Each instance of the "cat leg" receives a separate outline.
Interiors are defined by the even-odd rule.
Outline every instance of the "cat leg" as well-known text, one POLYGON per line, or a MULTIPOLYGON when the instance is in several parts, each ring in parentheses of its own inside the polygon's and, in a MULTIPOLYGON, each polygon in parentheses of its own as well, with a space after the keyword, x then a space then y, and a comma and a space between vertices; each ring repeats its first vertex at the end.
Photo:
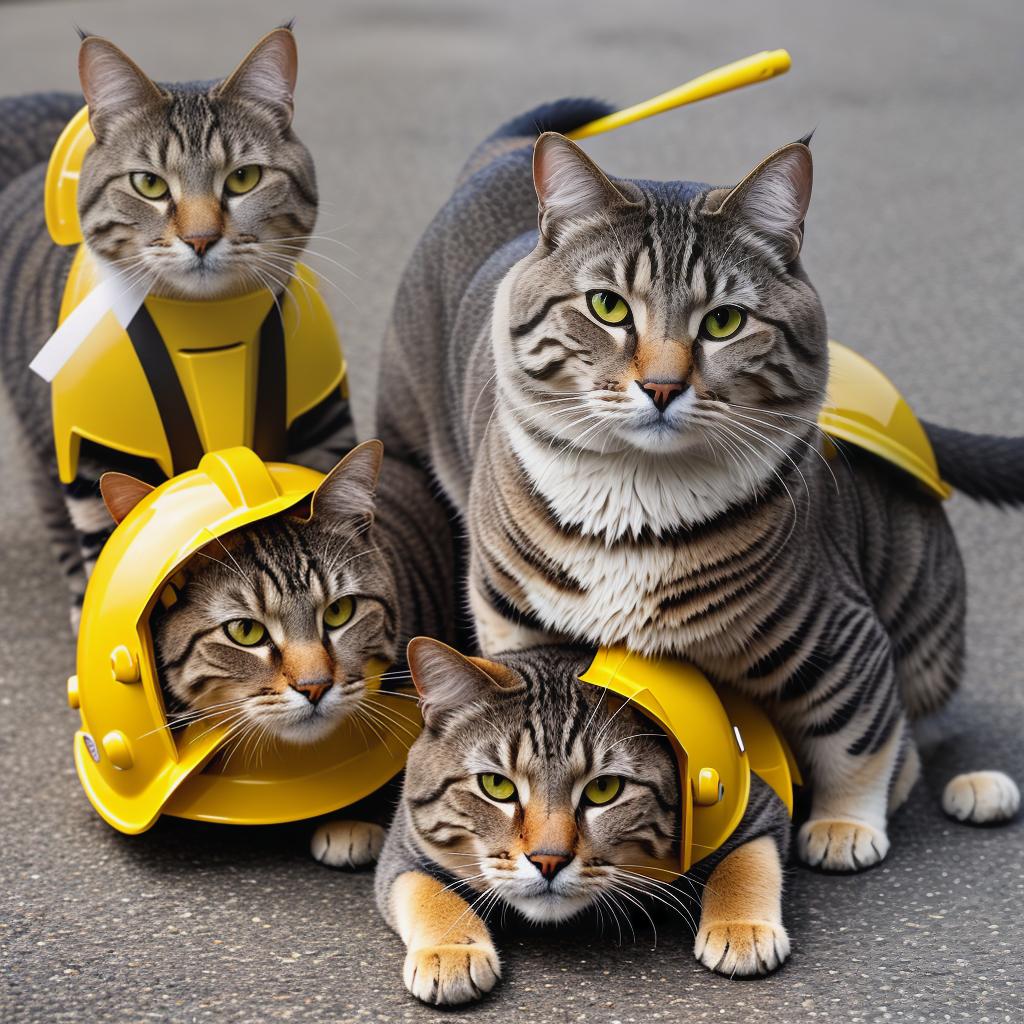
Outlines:
POLYGON ((781 965, 789 956, 790 942, 783 924, 781 902, 783 883, 782 864, 777 843, 770 835, 764 835, 731 851, 713 871, 704 890, 699 927, 694 946, 694 957, 711 970, 725 975, 742 977, 768 974, 781 965))
POLYGON ((418 871, 400 874, 393 883, 390 896, 394 924, 407 949, 403 975, 406 988, 421 1001, 436 1005, 453 1005, 474 1001, 492 989, 500 977, 500 961, 486 925, 467 902, 437 879, 418 871))
POLYGON ((942 796, 942 808, 947 815, 959 821, 974 824, 990 824, 1007 822, 1015 816, 1020 807, 1020 792, 1013 779, 1000 771, 973 771, 956 776, 947 783, 942 796))
POLYGON ((921 774, 921 762, 917 746, 913 739, 908 735, 905 751, 899 767, 895 773, 889 796, 888 807, 888 814, 890 818, 894 812, 906 802, 913 787, 919 779, 921 774))
POLYGON ((380 824, 358 821, 338 819, 326 822, 316 829, 311 838, 311 854, 319 862, 333 868, 359 868, 375 863, 379 857, 386 835, 385 829, 380 824))
POLYGON ((521 650, 555 641, 555 637, 546 631, 522 623, 499 610, 483 595, 478 587, 471 582, 469 589, 469 603, 475 626, 477 642, 480 652, 484 655, 521 650))
MULTIPOLYGON (((906 723, 901 711, 886 738, 878 747, 864 750, 849 741, 846 731, 824 738, 816 737, 804 742, 802 749, 810 769, 812 804, 809 820, 800 827, 797 839, 798 855, 807 864, 827 871, 846 872, 863 870, 880 862, 886 856, 890 844, 886 829, 891 793, 898 791, 893 782, 907 738, 906 723)), ((872 726, 879 720, 871 719, 872 726)))

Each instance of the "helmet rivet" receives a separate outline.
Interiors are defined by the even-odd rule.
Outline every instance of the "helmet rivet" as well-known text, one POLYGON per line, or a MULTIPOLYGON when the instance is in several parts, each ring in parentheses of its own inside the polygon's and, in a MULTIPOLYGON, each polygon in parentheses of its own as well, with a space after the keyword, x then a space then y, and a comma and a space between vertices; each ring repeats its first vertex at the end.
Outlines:
POLYGON ((713 768, 705 767, 700 770, 694 785, 694 802, 704 807, 718 803, 724 793, 724 789, 720 782, 719 773, 713 768))
POLYGON ((123 732, 114 730, 108 733, 102 738, 102 748, 113 765, 120 770, 126 770, 131 768, 133 764, 133 757, 126 737, 123 732))
POLYGON ((68 677, 67 684, 67 698, 69 707, 77 710, 80 706, 78 680, 78 676, 74 674, 68 677))
POLYGON ((122 683, 134 683, 140 681, 140 672, 138 659, 126 646, 122 645, 114 649, 111 654, 111 666, 114 679, 122 683))

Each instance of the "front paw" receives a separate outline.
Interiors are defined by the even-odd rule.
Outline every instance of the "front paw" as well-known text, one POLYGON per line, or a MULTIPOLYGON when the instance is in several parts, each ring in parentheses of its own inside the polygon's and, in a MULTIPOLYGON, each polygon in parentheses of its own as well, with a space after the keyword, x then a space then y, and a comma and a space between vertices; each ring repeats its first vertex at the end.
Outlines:
POLYGON ((945 813, 956 820, 973 824, 992 824, 1006 822, 1015 816, 1020 806, 1020 792, 1013 779, 999 771, 976 771, 956 776, 947 783, 942 798, 942 806, 945 813))
POLYGON ((777 969, 789 956, 790 942, 785 927, 765 922, 728 922, 700 927, 694 945, 694 957, 711 971, 730 976, 746 977, 768 974, 777 969))
POLYGON ((494 987, 500 977, 500 964, 496 950, 488 943, 473 943, 429 946, 409 951, 405 960, 403 976, 407 989, 421 1001, 435 1005, 456 1005, 477 1000, 494 987))
POLYGON ((316 829, 311 839, 311 852, 315 859, 328 866, 338 868, 352 868, 365 866, 377 862, 385 837, 385 831, 380 825, 355 821, 338 820, 327 822, 316 829))
POLYGON ((801 860, 810 866, 833 872, 853 872, 863 870, 880 862, 887 854, 890 843, 886 833, 866 823, 839 819, 811 819, 802 826, 798 835, 798 852, 801 860))

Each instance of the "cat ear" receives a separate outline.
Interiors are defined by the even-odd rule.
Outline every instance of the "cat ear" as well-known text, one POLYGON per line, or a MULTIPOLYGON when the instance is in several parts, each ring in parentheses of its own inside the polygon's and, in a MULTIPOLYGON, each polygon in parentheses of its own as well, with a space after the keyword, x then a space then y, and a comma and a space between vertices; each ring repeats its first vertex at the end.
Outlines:
POLYGON ((796 258, 802 245, 805 219, 811 196, 813 172, 811 153, 807 143, 800 141, 786 146, 769 156, 722 199, 712 216, 726 216, 741 222, 772 244, 787 263, 796 258))
POLYGON ((414 683, 421 698, 421 710, 427 727, 434 727, 448 714, 468 705, 482 693, 494 688, 511 689, 521 686, 521 680, 511 669, 483 658, 469 658, 439 641, 423 636, 411 639, 407 649, 407 659, 414 683))
POLYGON ((533 176, 540 209, 539 225, 541 234, 548 242, 555 242, 562 227, 570 221, 602 213, 612 207, 629 203, 623 195, 592 160, 574 143, 558 133, 546 132, 536 140, 533 158, 533 176))
POLYGON ((123 112, 163 101, 167 96, 123 51, 106 39, 96 36, 85 36, 81 42, 78 61, 80 82, 89 110, 90 125, 97 140, 102 142, 104 131, 112 117, 123 112))
POLYGON ((103 501, 114 522, 119 524, 127 515, 143 498, 154 490, 153 486, 129 475, 118 472, 107 472, 101 475, 99 485, 103 501))
POLYGON ((341 523, 364 522, 372 521, 375 507, 375 493, 383 458, 383 444, 376 439, 363 442, 346 455, 330 472, 318 486, 312 500, 311 517, 327 517, 341 523))
POLYGON ((297 47, 290 26, 282 26, 270 32, 262 38, 215 92, 219 98, 246 100, 275 109, 284 120, 283 128, 291 124, 293 112, 293 97, 297 76, 297 47))

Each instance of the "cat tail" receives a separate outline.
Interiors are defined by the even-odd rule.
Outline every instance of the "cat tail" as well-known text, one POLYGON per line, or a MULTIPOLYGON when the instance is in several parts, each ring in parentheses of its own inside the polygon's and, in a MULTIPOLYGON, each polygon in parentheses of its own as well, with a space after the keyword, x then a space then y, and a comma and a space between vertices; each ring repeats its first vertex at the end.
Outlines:
POLYGON ((0 99, 0 193, 12 181, 31 168, 48 160, 52 149, 64 127, 85 102, 80 95, 62 92, 45 92, 0 99))
POLYGON ((999 506, 1015 506, 1024 504, 1024 438, 972 433, 927 422, 922 422, 934 449, 941 477, 956 489, 972 498, 999 506))
POLYGON ((523 138, 532 139, 550 130, 565 134, 590 122, 614 112, 617 108, 607 102, 592 98, 565 98, 540 105, 508 121, 488 137, 487 142, 505 139, 523 138))
POLYGON ((612 105, 600 100, 589 98, 565 98, 540 105, 506 122, 479 144, 463 167, 457 182, 457 189, 474 174, 508 152, 525 145, 531 145, 537 137, 547 131, 567 133, 591 121, 613 112, 616 108, 612 105))

